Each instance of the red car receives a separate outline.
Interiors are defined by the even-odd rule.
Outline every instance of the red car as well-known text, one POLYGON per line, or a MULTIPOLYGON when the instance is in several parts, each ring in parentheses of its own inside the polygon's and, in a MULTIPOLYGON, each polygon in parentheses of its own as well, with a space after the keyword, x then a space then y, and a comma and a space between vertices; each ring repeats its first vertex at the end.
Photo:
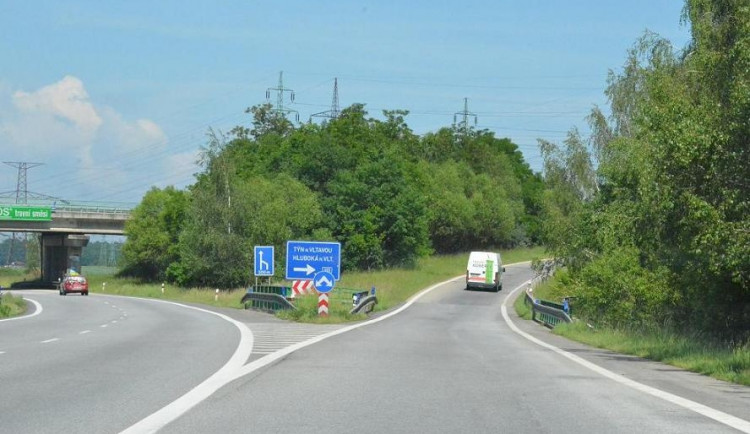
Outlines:
POLYGON ((66 275, 60 284, 59 291, 60 295, 66 295, 69 293, 79 293, 83 295, 88 296, 89 290, 87 279, 83 276, 78 275, 76 276, 66 275))

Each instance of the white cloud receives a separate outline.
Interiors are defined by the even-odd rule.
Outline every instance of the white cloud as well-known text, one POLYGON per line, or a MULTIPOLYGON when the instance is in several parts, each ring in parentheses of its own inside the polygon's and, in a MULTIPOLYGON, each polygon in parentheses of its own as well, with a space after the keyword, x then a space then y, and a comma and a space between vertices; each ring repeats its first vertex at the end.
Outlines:
POLYGON ((13 101, 16 107, 23 113, 31 115, 51 115, 57 119, 69 121, 81 133, 84 138, 93 138, 102 122, 80 80, 71 76, 66 76, 60 81, 31 93, 20 91, 14 92, 13 101))
POLYGON ((133 185, 133 179, 125 179, 122 174, 133 173, 143 165, 161 165, 168 164, 163 153, 169 141, 159 125, 148 119, 127 120, 114 108, 94 103, 81 80, 72 76, 66 76, 59 81, 32 91, 10 89, 7 85, 0 86, 0 143, 4 160, 40 162, 45 164, 47 174, 36 178, 65 179, 57 184, 43 185, 45 191, 37 191, 46 194, 85 199, 88 190, 117 191, 118 185, 133 185), (63 167, 68 168, 71 176, 60 173, 63 167), (67 189, 62 193, 53 189, 67 189), (108 174, 97 177, 97 173, 108 174))
POLYGON ((97 142, 101 142, 100 150, 105 149, 109 146, 116 145, 120 154, 131 152, 143 151, 144 153, 151 152, 164 148, 167 142, 167 138, 159 126, 150 120, 140 119, 133 122, 128 122, 124 120, 120 114, 113 109, 108 107, 104 107, 99 111, 104 121, 99 130, 97 142))

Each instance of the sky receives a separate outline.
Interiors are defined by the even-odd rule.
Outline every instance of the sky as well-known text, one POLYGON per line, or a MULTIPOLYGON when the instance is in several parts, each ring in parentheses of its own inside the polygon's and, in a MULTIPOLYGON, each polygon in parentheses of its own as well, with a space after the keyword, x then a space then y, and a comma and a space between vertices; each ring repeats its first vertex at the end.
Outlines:
MULTIPOLYGON (((192 185, 201 147, 206 146, 208 129, 226 133, 237 125, 249 126, 251 119, 244 109, 266 102, 267 89, 277 87, 283 70, 283 86, 295 92, 284 92, 284 107, 298 111, 300 122, 308 122, 311 115, 331 109, 335 77, 341 108, 362 102, 371 117, 382 119, 382 110, 408 109, 407 124, 419 135, 450 126, 466 101, 479 129, 486 129, 517 144, 534 171, 543 169, 537 138, 560 143, 572 127, 588 133, 585 117, 595 105, 607 109, 605 90, 608 71, 619 71, 636 39, 648 29, 671 41, 678 50, 689 41, 689 28, 679 22, 684 2, 673 0, 638 0, 615 2, 597 0, 393 1, 78 1, 0 1, 0 162, 40 164, 26 170, 27 191, 80 203, 135 206, 150 188, 192 185)), ((16 164, 0 164, 0 194, 17 191, 19 173, 16 164)), ((276 103, 276 94, 270 90, 270 102, 276 103)))

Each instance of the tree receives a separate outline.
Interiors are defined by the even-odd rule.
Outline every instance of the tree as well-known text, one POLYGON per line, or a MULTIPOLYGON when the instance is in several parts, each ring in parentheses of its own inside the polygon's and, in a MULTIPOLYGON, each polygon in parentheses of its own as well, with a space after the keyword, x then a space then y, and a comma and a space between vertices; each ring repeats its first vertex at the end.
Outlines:
POLYGON ((147 280, 163 280, 168 266, 179 259, 177 247, 178 240, 184 224, 186 210, 188 206, 188 194, 171 186, 164 189, 154 188, 147 192, 140 204, 132 211, 130 219, 126 222, 125 231, 127 238, 122 250, 124 264, 121 274, 141 278, 147 280))
POLYGON ((704 0, 687 0, 683 19, 691 24, 692 40, 684 52, 675 52, 669 42, 648 32, 630 49, 622 73, 609 73, 607 93, 611 116, 607 117, 596 107, 589 118, 593 133, 591 143, 599 165, 595 177, 589 176, 589 160, 582 151, 562 151, 542 141, 547 186, 545 235, 557 253, 574 265, 572 280, 584 308, 578 312, 607 320, 628 318, 641 324, 660 324, 670 317, 681 330, 696 330, 738 345, 750 338, 750 229, 750 146, 750 123, 750 8, 740 2, 715 2, 704 0), (654 282, 662 296, 624 304, 633 315, 613 311, 603 314, 593 299, 618 303, 623 292, 616 282, 627 282, 628 275, 633 277, 630 292, 647 295, 646 282, 654 282))

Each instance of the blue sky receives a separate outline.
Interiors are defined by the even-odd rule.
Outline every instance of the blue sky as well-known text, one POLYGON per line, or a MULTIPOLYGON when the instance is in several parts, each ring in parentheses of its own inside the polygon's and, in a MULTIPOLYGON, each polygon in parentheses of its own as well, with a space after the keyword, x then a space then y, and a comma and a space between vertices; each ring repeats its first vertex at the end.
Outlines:
MULTIPOLYGON (((251 120, 243 109, 266 101, 266 89, 277 86, 279 71, 284 71, 284 86, 296 91, 293 107, 305 123, 312 114, 330 109, 334 77, 338 78, 340 106, 363 102, 372 117, 380 117, 383 109, 409 109, 408 123, 418 135, 450 125, 468 97, 469 110, 478 116, 478 128, 486 128, 517 143, 534 170, 542 170, 536 138, 560 142, 572 126, 588 132, 584 118, 593 105, 606 106, 604 91, 608 69, 619 70, 628 49, 647 28, 683 47, 689 39, 689 29, 680 24, 682 1, 479 1, 457 2, 426 1, 286 2, 228 1, 0 1, 0 160, 45 163, 28 171, 29 191, 79 201, 136 203, 151 186, 189 185, 198 169, 194 163, 209 127, 223 132, 251 120)), ((17 171, 12 167, 0 164, 0 192, 16 190, 17 171)))

